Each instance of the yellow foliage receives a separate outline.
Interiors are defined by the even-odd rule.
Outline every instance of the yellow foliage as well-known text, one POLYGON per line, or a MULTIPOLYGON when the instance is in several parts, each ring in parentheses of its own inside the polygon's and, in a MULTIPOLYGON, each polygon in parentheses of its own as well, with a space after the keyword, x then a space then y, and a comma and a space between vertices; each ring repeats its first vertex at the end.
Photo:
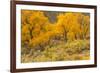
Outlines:
POLYGON ((41 54, 36 56, 31 56, 31 58, 28 58, 31 54, 30 51, 27 56, 26 53, 23 56, 22 60, 26 62, 30 61, 26 59, 24 60, 24 58, 26 58, 30 59, 31 61, 51 61, 68 60, 78 60, 89 59, 89 54, 87 57, 79 53, 85 49, 87 52, 89 49, 89 41, 88 44, 86 40, 90 41, 89 40, 90 36, 90 19, 89 15, 87 15, 83 13, 61 12, 58 13, 56 17, 57 18, 55 22, 54 23, 50 22, 49 18, 46 14, 45 11, 40 11, 26 10, 22 10, 21 13, 21 41, 22 47, 26 48, 27 49, 31 50, 35 49, 32 52, 32 55, 34 55, 35 52, 37 52, 37 47, 41 54), (34 58, 34 60, 32 59, 34 58))

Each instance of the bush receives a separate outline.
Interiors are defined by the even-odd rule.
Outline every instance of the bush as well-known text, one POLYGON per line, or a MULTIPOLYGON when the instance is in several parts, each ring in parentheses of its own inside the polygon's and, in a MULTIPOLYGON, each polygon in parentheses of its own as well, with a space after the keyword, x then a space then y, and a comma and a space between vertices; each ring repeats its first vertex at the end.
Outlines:
POLYGON ((25 56, 24 54, 23 58, 26 58, 22 60, 24 61, 22 62, 28 62, 26 59, 31 60, 33 62, 41 62, 56 61, 62 61, 77 60, 86 60, 90 58, 89 53, 89 46, 90 48, 89 44, 89 40, 76 40, 74 41, 65 43, 59 44, 61 45, 56 45, 55 47, 55 45, 50 48, 49 46, 46 46, 44 50, 42 51, 37 50, 39 51, 30 51, 34 53, 29 57, 29 54, 25 56))

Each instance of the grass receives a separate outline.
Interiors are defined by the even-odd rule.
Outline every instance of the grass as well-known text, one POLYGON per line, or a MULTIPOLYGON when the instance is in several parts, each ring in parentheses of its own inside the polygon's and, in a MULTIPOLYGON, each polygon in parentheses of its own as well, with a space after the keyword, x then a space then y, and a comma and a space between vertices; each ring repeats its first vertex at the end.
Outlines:
MULTIPOLYGON (((47 47, 46 45, 43 51, 39 50, 35 50, 35 51, 33 50, 29 51, 33 53, 32 54, 28 53, 29 54, 22 54, 21 57, 21 61, 22 63, 37 62, 41 62, 56 61, 66 61, 81 60, 89 60, 90 58, 90 48, 89 50, 90 46, 90 43, 89 42, 91 41, 87 40, 76 40, 72 41, 68 41, 67 43, 65 42, 63 42, 59 44, 55 44, 51 47, 48 45, 47 47)), ((59 42, 61 42, 60 40, 59 42)))

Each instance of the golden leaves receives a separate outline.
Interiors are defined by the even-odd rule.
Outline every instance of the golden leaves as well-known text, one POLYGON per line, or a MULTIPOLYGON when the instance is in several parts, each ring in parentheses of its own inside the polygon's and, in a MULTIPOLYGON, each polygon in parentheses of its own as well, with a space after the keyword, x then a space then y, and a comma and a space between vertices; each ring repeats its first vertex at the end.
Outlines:
MULTIPOLYGON (((89 54, 88 57, 83 57, 81 58, 82 55, 79 55, 82 50, 82 48, 86 49, 89 48, 89 43, 87 43, 86 42, 89 41, 90 35, 90 19, 89 15, 82 13, 63 12, 59 12, 56 17, 58 19, 55 22, 55 23, 50 22, 50 21, 47 15, 46 17, 45 11, 38 11, 26 10, 22 10, 21 21, 22 21, 21 26, 21 37, 22 49, 23 47, 30 50, 34 50, 31 57, 35 60, 31 59, 33 61, 39 61, 62 60, 85 59, 89 59, 89 54), (34 58, 34 53, 37 53, 37 50, 44 55, 38 55, 34 58), (68 52, 66 54, 66 51, 70 51, 68 52), (68 55, 71 54, 72 54, 72 56, 68 55), (86 43, 86 44, 84 46, 84 43, 86 43), (75 52, 78 50, 79 52, 75 52), (72 59, 70 58, 71 56, 72 58, 72 59), (62 54, 59 53, 61 52, 62 54), (52 54, 51 56, 49 55, 52 54), (59 56, 57 55, 60 54, 59 56), (74 40, 74 44, 73 42, 74 40), (67 47, 66 45, 67 43, 67 47), (75 45, 76 43, 76 47, 75 45), (74 52, 75 54, 73 54, 74 52), (77 54, 75 53, 79 53, 77 54), (84 40, 86 41, 83 41, 84 40)), ((28 55, 30 56, 31 54, 29 51, 28 55)), ((25 58, 25 53, 24 56, 25 58)))

